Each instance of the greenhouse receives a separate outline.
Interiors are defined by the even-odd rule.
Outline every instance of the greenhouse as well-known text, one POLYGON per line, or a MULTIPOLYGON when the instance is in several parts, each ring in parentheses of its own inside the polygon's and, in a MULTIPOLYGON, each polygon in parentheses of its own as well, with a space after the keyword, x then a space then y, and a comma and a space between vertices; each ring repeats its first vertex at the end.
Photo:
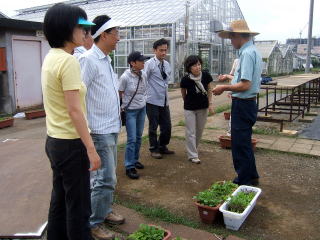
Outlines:
MULTIPOLYGON (((163 37, 170 41, 170 49, 168 53, 168 60, 171 64, 172 68, 172 82, 178 82, 184 73, 183 66, 183 62, 186 56, 193 54, 201 56, 204 63, 204 67, 213 75, 230 71, 231 65, 235 56, 235 52, 232 47, 229 40, 222 40, 213 32, 217 30, 221 30, 223 26, 227 26, 231 21, 244 18, 236 0, 153 0, 72 0, 65 3, 77 5, 85 10, 91 20, 98 15, 106 14, 123 24, 120 30, 120 35, 121 39, 114 54, 114 70, 120 76, 128 66, 127 63, 127 56, 132 51, 139 51, 148 56, 153 56, 153 51, 152 46, 154 41, 163 37)), ((46 11, 52 5, 46 5, 37 7, 19 10, 18 14, 15 18, 42 22, 46 11)))

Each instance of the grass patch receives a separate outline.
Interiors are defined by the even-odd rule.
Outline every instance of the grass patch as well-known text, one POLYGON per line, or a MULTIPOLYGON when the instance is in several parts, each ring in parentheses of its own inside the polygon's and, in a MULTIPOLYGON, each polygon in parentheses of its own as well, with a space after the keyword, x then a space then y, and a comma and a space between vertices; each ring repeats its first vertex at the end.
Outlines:
POLYGON ((213 130, 224 130, 224 128, 214 127, 208 127, 204 129, 213 130))
POLYGON ((252 130, 254 134, 267 135, 280 135, 280 132, 278 130, 271 128, 259 128, 255 127, 257 128, 253 128, 253 130, 252 130))
POLYGON ((265 135, 280 136, 290 138, 296 138, 298 137, 294 135, 290 136, 291 135, 285 136, 280 132, 276 129, 272 128, 262 128, 256 127, 254 128, 253 128, 252 132, 254 133, 252 134, 265 135))
POLYGON ((231 104, 224 104, 226 105, 217 106, 215 109, 215 113, 219 113, 227 111, 231 109, 231 104))
POLYGON ((184 120, 180 120, 176 126, 185 126, 185 121, 184 120))

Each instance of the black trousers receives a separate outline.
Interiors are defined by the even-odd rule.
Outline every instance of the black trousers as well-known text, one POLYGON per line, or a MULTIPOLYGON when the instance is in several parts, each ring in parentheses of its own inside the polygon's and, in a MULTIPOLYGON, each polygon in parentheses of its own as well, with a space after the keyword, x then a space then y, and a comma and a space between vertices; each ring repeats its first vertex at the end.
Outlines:
POLYGON ((149 150, 152 152, 159 152, 159 150, 167 148, 166 147, 166 145, 168 145, 170 141, 171 135, 171 128, 172 128, 171 124, 170 111, 168 106, 161 107, 159 106, 147 103, 146 107, 147 115, 149 122, 149 132, 148 130, 149 138, 149 142, 150 146, 149 150), (160 135, 158 140, 157 133, 157 129, 159 125, 160 127, 160 135))
POLYGON ((256 168, 256 163, 251 141, 252 133, 252 127, 255 123, 257 118, 257 106, 255 100, 250 100, 232 99, 231 121, 232 153, 234 166, 236 173, 237 171, 238 176, 235 182, 240 185, 247 184, 251 184, 251 180, 253 179, 260 178, 256 168))
POLYGON ((51 166, 53 173, 53 186, 49 211, 48 221, 47 236, 47 240, 92 240, 89 225, 89 218, 91 213, 90 192, 90 188, 89 161, 85 147, 80 139, 58 139, 50 137, 47 137, 46 144, 46 152, 51 164, 51 166))

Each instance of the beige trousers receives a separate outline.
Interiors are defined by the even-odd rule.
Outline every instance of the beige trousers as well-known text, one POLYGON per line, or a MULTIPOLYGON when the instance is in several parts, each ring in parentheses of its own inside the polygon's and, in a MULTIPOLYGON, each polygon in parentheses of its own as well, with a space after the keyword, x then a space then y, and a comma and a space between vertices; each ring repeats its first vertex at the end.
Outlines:
POLYGON ((199 110, 193 110, 195 111, 186 110, 184 111, 185 119, 185 129, 186 143, 186 147, 188 159, 194 158, 198 158, 198 151, 197 149, 202 136, 203 131, 207 120, 208 110, 209 109, 201 109, 199 110))

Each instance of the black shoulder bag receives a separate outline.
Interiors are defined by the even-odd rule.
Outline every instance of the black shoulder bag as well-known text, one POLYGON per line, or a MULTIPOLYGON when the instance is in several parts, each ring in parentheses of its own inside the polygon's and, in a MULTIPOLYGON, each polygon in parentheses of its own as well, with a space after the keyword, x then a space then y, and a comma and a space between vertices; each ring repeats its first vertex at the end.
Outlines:
POLYGON ((140 82, 142 78, 141 75, 138 75, 139 79, 138 82, 137 87, 132 97, 127 105, 122 109, 121 110, 121 118, 122 126, 125 126, 126 124, 126 111, 130 105, 138 90, 140 82))

